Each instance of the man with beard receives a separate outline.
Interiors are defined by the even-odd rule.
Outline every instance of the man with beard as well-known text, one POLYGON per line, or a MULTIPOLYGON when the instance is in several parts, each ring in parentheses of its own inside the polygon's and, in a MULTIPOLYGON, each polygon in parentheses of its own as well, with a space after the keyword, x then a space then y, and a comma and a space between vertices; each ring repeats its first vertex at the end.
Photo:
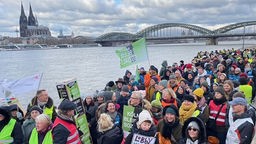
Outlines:
POLYGON ((165 107, 163 110, 163 119, 159 121, 158 125, 157 126, 157 131, 158 131, 157 135, 156 144, 177 144, 180 140, 181 139, 182 127, 179 121, 179 113, 177 107, 173 105, 172 105, 165 107))

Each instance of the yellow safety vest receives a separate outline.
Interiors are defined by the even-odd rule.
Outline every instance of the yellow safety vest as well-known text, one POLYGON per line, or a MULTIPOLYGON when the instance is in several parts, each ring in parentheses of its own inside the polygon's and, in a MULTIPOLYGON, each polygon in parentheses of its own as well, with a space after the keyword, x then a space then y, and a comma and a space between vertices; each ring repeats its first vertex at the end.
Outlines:
POLYGON ((49 116, 52 121, 53 108, 53 106, 49 108, 47 107, 44 108, 43 113, 49 116))
POLYGON ((248 85, 240 85, 239 87, 239 91, 243 92, 247 101, 248 104, 251 104, 252 94, 252 86, 248 85))
MULTIPOLYGON (((38 144, 38 133, 35 127, 32 131, 29 141, 29 144, 38 144)), ((47 132, 42 143, 43 144, 53 144, 52 133, 51 135, 51 130, 47 132)))
POLYGON ((10 119, 9 123, 6 125, 5 126, 1 131, 0 134, 0 143, 9 144, 13 143, 13 137, 11 137, 11 134, 14 128, 16 121, 15 119, 10 119))

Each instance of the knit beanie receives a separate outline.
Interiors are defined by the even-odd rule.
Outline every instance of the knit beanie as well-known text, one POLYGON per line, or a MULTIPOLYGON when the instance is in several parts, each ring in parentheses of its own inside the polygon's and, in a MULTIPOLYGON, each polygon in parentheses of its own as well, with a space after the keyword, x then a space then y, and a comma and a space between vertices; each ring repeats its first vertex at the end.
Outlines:
POLYGON ((161 109, 162 109, 162 105, 160 101, 158 100, 154 100, 151 102, 151 106, 154 107, 161 109))
POLYGON ((201 98, 203 97, 204 91, 202 88, 198 88, 194 90, 193 93, 195 95, 201 98))
POLYGON ((123 85, 121 89, 121 91, 129 93, 129 87, 127 85, 123 85))
POLYGON ((184 102, 186 100, 191 102, 194 103, 194 99, 195 100, 193 96, 189 95, 186 95, 184 98, 184 102))
POLYGON ((153 120, 150 114, 147 110, 142 110, 142 111, 139 115, 138 121, 137 124, 138 128, 144 121, 150 121, 152 125, 153 121, 153 120))
POLYGON ((35 105, 31 107, 29 111, 30 113, 34 110, 38 111, 41 115, 43 112, 43 110, 39 107, 35 105))
POLYGON ((160 81, 158 85, 163 86, 165 88, 167 88, 167 85, 168 81, 167 80, 163 80, 161 81, 160 81))
POLYGON ((158 83, 158 78, 155 76, 154 76, 150 78, 154 80, 157 85, 158 83))
MULTIPOLYGON (((168 113, 171 113, 172 110, 176 111, 175 112, 175 114, 178 118, 179 116, 179 111, 177 107, 174 105, 172 104, 169 106, 164 107, 162 115, 165 116, 167 112, 168 113), (173 109, 171 110, 169 109, 173 109), (167 111, 168 109, 168 112, 167 111)), ((174 113, 173 112, 173 114, 174 114, 174 113)))
POLYGON ((216 90, 215 91, 215 92, 219 92, 221 95, 225 96, 225 92, 223 87, 222 86, 218 86, 216 90))

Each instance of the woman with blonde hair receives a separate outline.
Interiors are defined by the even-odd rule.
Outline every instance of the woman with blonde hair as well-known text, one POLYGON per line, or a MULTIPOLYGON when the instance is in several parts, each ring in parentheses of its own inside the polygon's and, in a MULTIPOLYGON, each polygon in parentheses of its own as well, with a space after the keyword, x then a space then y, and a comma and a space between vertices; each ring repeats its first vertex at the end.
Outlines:
POLYGON ((234 93, 238 92, 238 91, 234 89, 234 84, 231 80, 228 80, 224 81, 223 87, 225 92, 226 99, 229 101, 231 101, 234 94, 234 93))
POLYGON ((176 95, 172 88, 167 88, 162 91, 162 96, 161 103, 163 108, 171 105, 172 104, 176 106, 177 107, 181 106, 180 105, 180 102, 177 98, 176 100, 176 95))
POLYGON ((97 143, 100 144, 106 144, 121 143, 123 138, 123 132, 121 128, 117 126, 115 126, 111 118, 108 114, 104 113, 102 113, 99 118, 98 123, 98 136, 97 143))
POLYGON ((52 136, 51 132, 52 124, 51 120, 49 116, 45 114, 41 114, 37 116, 35 120, 36 122, 36 126, 32 131, 31 136, 30 134, 29 144, 51 144, 53 143, 52 136))

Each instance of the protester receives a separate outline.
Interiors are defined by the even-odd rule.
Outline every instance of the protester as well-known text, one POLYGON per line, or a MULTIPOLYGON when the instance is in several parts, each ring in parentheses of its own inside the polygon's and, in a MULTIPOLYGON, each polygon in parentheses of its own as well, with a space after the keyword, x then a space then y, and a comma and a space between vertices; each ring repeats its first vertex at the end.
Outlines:
POLYGON ((194 117, 196 117, 200 118, 203 122, 204 124, 208 121, 209 115, 209 108, 206 102, 206 100, 204 96, 204 90, 201 88, 197 88, 197 89, 193 91, 193 95, 197 104, 197 107, 194 113, 193 114, 194 117))
POLYGON ((240 81, 239 90, 240 91, 241 91, 245 94, 245 98, 246 98, 248 104, 251 104, 252 102, 252 98, 254 94, 255 96, 255 92, 253 92, 253 88, 252 86, 248 84, 249 80, 247 74, 243 73, 241 75, 240 73, 239 83, 240 81))
POLYGON ((122 127, 122 114, 121 114, 118 112, 117 111, 115 103, 112 101, 110 100, 106 102, 105 113, 107 113, 111 118, 114 124, 115 125, 121 127, 122 127))
POLYGON ((234 121, 230 126, 227 133, 226 143, 229 144, 229 143, 238 144, 250 144, 252 140, 254 131, 254 124, 251 118, 246 112, 247 102, 244 98, 236 97, 229 103, 232 106, 234 118, 234 121))
POLYGON ((210 90, 210 88, 207 82, 206 81, 202 83, 201 82, 200 88, 202 88, 204 92, 203 95, 205 98, 207 105, 210 101, 211 100, 213 99, 213 95, 210 90))
POLYGON ((23 140, 23 134, 22 132, 21 125, 18 123, 12 117, 11 119, 9 108, 8 106, 1 106, 0 109, 0 143, 6 144, 5 143, 17 144, 21 144, 23 140))
POLYGON ((114 125, 111 118, 108 114, 103 113, 103 114, 100 115, 98 122, 98 133, 99 131, 97 138, 97 144, 120 144, 122 142, 123 136, 123 132, 120 127, 114 125))
POLYGON ((75 108, 76 110, 76 105, 72 102, 67 99, 64 99, 60 104, 58 108, 58 115, 55 121, 54 122, 52 130, 53 143, 55 144, 59 144, 74 143, 81 144, 80 137, 79 139, 79 134, 77 129, 76 124, 73 119, 74 113, 75 108))
POLYGON ((23 124, 24 120, 24 116, 23 112, 19 107, 17 104, 12 104, 14 105, 10 105, 9 108, 11 115, 12 118, 16 120, 16 122, 18 122, 21 126, 23 124))
POLYGON ((223 87, 225 92, 226 98, 228 101, 231 101, 234 93, 238 92, 238 91, 234 89, 234 85, 232 81, 230 80, 226 80, 225 82, 224 80, 224 84, 223 87))
POLYGON ((152 76, 154 77, 151 77, 150 83, 147 89, 146 90, 146 95, 145 99, 151 102, 153 99, 154 101, 153 96, 156 91, 156 87, 159 81, 157 77, 156 76, 152 76))
POLYGON ((128 105, 128 100, 130 99, 130 95, 128 86, 126 85, 125 84, 122 88, 120 93, 121 95, 117 100, 117 104, 121 105, 120 106, 120 108, 118 110, 119 113, 122 114, 123 114, 123 109, 124 105, 128 105))
POLYGON ((119 80, 115 81, 116 85, 116 91, 115 91, 117 99, 122 95, 120 93, 123 86, 124 84, 125 86, 125 83, 123 79, 122 78, 118 78, 118 79, 119 80))
POLYGON ((129 84, 130 76, 133 74, 128 70, 126 70, 125 75, 124 74, 123 78, 126 86, 127 85, 129 84))
POLYGON ((197 105, 193 96, 189 95, 185 97, 184 96, 184 101, 182 103, 180 108, 179 109, 179 115, 180 123, 183 125, 186 120, 192 116, 195 111, 197 107, 197 105))
POLYGON ((162 95, 161 103, 163 108, 172 104, 176 106, 177 107, 181 106, 180 105, 180 100, 179 102, 176 98, 176 95, 174 91, 170 88, 167 88, 163 90, 162 95))
POLYGON ((168 64, 166 60, 164 60, 161 65, 162 66, 160 70, 160 77, 162 78, 165 74, 168 64))
MULTIPOLYGON (((87 95, 86 95, 84 100, 83 103, 84 108, 86 113, 86 116, 88 124, 90 131, 91 134, 97 132, 96 127, 97 126, 96 115, 95 116, 97 108, 98 107, 93 100, 93 94, 89 94, 87 95)), ((97 137, 95 135, 91 135, 92 139, 92 140, 95 144, 97 141, 97 137)))
POLYGON ((26 144, 30 143, 29 142, 29 137, 33 129, 35 128, 36 124, 35 120, 37 116, 43 113, 42 109, 41 109, 37 106, 32 106, 29 112, 27 113, 29 113, 27 118, 24 122, 22 126, 23 136, 24 134, 24 139, 23 143, 26 144))
POLYGON ((157 126, 157 135, 156 144, 176 144, 180 141, 182 132, 182 127, 179 121, 179 112, 176 106, 175 105, 171 105, 166 107, 163 109, 163 119, 159 121, 158 125, 157 126))
POLYGON ((215 94, 213 100, 210 101, 209 108, 210 113, 209 114, 209 119, 206 125, 207 131, 207 135, 209 136, 213 136, 218 138, 220 142, 220 144, 225 144, 227 128, 226 127, 227 108, 227 102, 224 89, 222 89, 224 88, 219 86, 215 91, 215 94))
POLYGON ((194 117, 192 117, 185 121, 185 122, 182 128, 182 138, 179 143, 182 144, 207 144, 207 140, 205 124, 198 118, 194 117))
POLYGON ((143 99, 142 93, 139 91, 133 91, 131 96, 128 102, 128 105, 132 106, 139 109, 144 109, 150 111, 151 107, 151 106, 150 102, 145 99, 143 99))
POLYGON ((43 113, 48 115, 51 118, 52 122, 54 121, 57 115, 57 113, 56 113, 54 104, 52 98, 48 96, 48 92, 46 90, 42 89, 43 90, 38 90, 35 97, 33 98, 28 106, 27 110, 28 112, 30 108, 35 105, 39 106, 42 110, 43 108, 43 113))
POLYGON ((150 137, 154 137, 156 133, 156 128, 154 124, 153 120, 150 114, 147 110, 143 110, 139 115, 138 120, 135 125, 133 125, 132 129, 130 134, 126 137, 125 144, 129 144, 136 143, 131 140, 133 140, 133 136, 136 134, 138 134, 144 136, 150 137))
POLYGON ((40 115, 36 117, 35 122, 36 120, 36 126, 32 131, 29 140, 29 144, 51 144, 53 143, 51 130, 52 126, 52 124, 51 120, 48 115, 44 114, 40 114, 40 115))
POLYGON ((179 86, 178 82, 175 75, 170 75, 169 80, 168 86, 166 87, 171 88, 172 88, 173 91, 176 92, 179 86))
POLYGON ((168 81, 166 80, 161 80, 156 87, 156 90, 154 94, 153 93, 152 101, 155 100, 161 100, 162 96, 162 92, 166 87, 167 89, 167 85, 168 81))
POLYGON ((163 109, 160 101, 158 100, 153 100, 151 103, 152 109, 151 107, 151 112, 153 116, 153 118, 152 116, 155 125, 157 125, 159 120, 163 119, 162 118, 162 111, 163 109))

